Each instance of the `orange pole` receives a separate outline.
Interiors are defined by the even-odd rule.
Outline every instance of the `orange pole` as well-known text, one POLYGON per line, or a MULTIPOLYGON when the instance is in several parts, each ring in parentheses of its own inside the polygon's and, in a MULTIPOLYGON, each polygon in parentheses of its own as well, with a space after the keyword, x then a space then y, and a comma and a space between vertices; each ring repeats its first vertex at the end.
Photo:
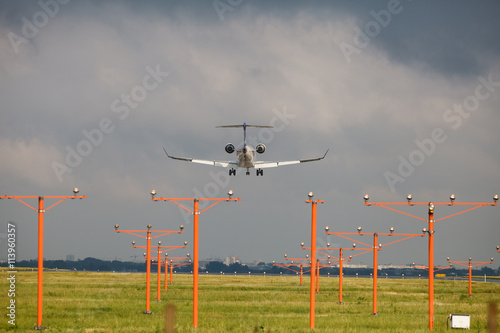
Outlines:
POLYGON ((378 234, 374 232, 374 247, 373 252, 374 250, 373 257, 373 315, 377 316, 377 283, 378 265, 377 261, 378 255, 378 234))
MULTIPOLYGON (((433 330, 434 326, 434 217, 433 210, 429 209, 428 217, 429 237, 429 260, 428 258, 429 266, 429 309, 429 330, 433 330)), ((432 203, 429 203, 430 207, 432 203)))
POLYGON ((38 287, 37 310, 37 325, 34 329, 45 329, 42 325, 43 301, 43 238, 44 206, 44 198, 39 196, 38 215, 38 287))
POLYGON ((472 271, 471 267, 472 269, 471 261, 469 261, 469 296, 472 296, 472 291, 471 293, 472 286, 471 279, 472 271))
POLYGON ((166 257, 165 260, 165 285, 164 289, 167 290, 168 286, 167 288, 168 276, 168 261, 166 257))
POLYGON ((196 328, 198 327, 198 253, 199 247, 198 249, 199 229, 199 200, 194 198, 194 208, 193 212, 194 218, 194 226, 193 239, 194 237, 193 246, 193 327, 196 328))
POLYGON ((319 294, 319 269, 320 271, 319 264, 319 260, 317 260, 316 264, 317 262, 316 268, 317 266, 316 270, 317 268, 316 275, 316 293, 319 294))
POLYGON ((153 314, 150 310, 150 281, 151 259, 151 236, 150 225, 148 225, 147 236, 147 251, 146 258, 147 262, 146 287, 146 310, 143 314, 153 314))
POLYGON ((316 266, 315 268, 316 262, 316 207, 317 203, 312 200, 312 214, 311 245, 311 267, 310 290, 310 328, 313 329, 315 328, 315 272, 316 266))
POLYGON ((300 265, 300 286, 303 286, 303 267, 304 266, 300 265))
POLYGON ((174 284, 173 283, 172 277, 173 275, 173 263, 171 263, 170 268, 170 285, 174 284))
POLYGON ((342 248, 338 251, 340 252, 339 257, 339 304, 343 304, 342 301, 342 294, 343 276, 343 250, 342 248))
POLYGON ((161 300, 160 288, 161 280, 161 266, 162 268, 161 261, 161 246, 159 246, 158 249, 158 254, 157 261, 158 259, 157 270, 158 270, 157 275, 157 302, 160 302, 161 300))

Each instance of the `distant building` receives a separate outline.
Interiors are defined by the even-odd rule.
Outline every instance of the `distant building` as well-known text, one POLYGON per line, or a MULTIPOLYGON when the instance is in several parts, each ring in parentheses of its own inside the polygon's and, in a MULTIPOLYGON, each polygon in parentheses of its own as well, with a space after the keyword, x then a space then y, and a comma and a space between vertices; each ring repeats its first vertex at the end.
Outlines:
POLYGON ((235 256, 229 256, 231 257, 226 257, 225 262, 224 260, 224 264, 228 266, 235 263, 241 264, 240 259, 239 257, 235 256))

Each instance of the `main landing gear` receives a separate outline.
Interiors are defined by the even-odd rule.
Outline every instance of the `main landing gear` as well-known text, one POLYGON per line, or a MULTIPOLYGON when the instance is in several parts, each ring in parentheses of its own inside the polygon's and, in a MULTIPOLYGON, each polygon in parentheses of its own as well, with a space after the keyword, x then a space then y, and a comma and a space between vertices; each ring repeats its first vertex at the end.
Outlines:
MULTIPOLYGON (((232 167, 229 171, 229 176, 235 176, 236 174, 236 170, 233 168, 232 167)), ((259 168, 260 169, 256 169, 256 176, 263 176, 263 170, 259 168)), ((250 175, 249 167, 248 169, 247 167, 246 175, 250 175)))

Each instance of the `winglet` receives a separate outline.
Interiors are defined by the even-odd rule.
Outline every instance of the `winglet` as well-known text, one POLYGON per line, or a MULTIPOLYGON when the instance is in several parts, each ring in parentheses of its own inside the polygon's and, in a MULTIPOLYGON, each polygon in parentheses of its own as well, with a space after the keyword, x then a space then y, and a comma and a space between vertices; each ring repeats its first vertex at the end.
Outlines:
MULTIPOLYGON (((324 159, 329 151, 329 148, 328 148, 324 155, 321 159, 324 159)), ((167 153, 167 155, 168 155, 168 154, 167 153)))
POLYGON ((163 149, 166 154, 169 158, 172 158, 172 155, 171 157, 163 146, 163 149))

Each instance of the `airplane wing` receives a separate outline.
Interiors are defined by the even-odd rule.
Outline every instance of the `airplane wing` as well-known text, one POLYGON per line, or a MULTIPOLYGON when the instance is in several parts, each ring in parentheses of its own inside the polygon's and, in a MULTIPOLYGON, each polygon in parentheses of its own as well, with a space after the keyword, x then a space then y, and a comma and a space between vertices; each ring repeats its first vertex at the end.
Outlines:
POLYGON ((172 159, 180 160, 190 162, 201 164, 217 166, 223 167, 227 167, 230 165, 238 165, 238 161, 221 161, 207 160, 195 159, 191 158, 177 157, 169 155, 165 148, 163 148, 163 149, 168 157, 172 159))
POLYGON ((262 168, 260 169, 267 168, 276 167, 288 165, 296 164, 315 161, 321 160, 325 158, 329 150, 329 149, 325 152, 324 156, 318 158, 306 159, 290 161, 259 161, 255 162, 255 168, 262 168))

